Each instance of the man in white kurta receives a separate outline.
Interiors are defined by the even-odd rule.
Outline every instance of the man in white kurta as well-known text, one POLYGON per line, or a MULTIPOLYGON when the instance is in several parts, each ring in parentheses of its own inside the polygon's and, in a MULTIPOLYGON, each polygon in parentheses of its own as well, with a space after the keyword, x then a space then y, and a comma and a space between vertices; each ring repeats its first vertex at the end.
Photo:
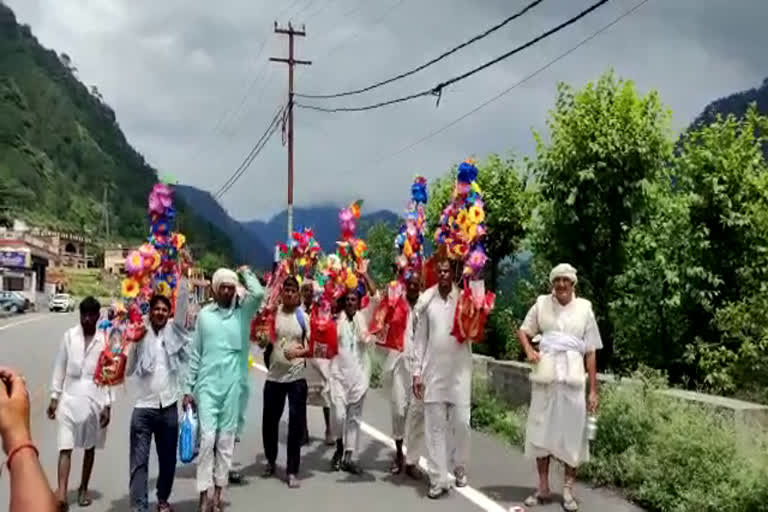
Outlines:
POLYGON ((425 412, 425 435, 428 459, 428 470, 430 481, 428 496, 434 500, 446 493, 450 487, 449 468, 454 470, 456 486, 463 487, 467 485, 466 467, 469 455, 472 361, 470 342, 460 343, 451 334, 460 290, 454 283, 454 272, 451 264, 448 260, 438 263, 438 284, 424 293, 417 304, 418 325, 415 340, 415 353, 413 385, 415 395, 419 398, 423 397, 425 412))
POLYGON ((370 335, 367 328, 367 316, 359 308, 360 298, 356 289, 348 292, 344 299, 344 308, 337 321, 338 352, 330 361, 329 383, 330 388, 332 430, 336 438, 337 447, 332 459, 332 469, 337 470, 341 469, 353 474, 362 474, 361 466, 354 460, 358 450, 364 399, 369 387, 371 367, 369 349, 370 335))
POLYGON ((97 329, 101 306, 95 298, 89 296, 80 303, 80 323, 66 332, 59 348, 54 365, 51 386, 51 398, 47 413, 50 419, 56 419, 58 423, 57 443, 59 452, 57 498, 62 508, 66 508, 72 449, 84 449, 83 472, 78 494, 78 503, 82 506, 89 505, 88 487, 95 457, 95 449, 104 447, 113 396, 110 388, 100 387, 95 383, 94 378, 100 355, 105 346, 104 340, 98 336, 97 329))
POLYGON ((518 334, 522 346, 531 362, 536 363, 531 374, 532 386, 531 402, 528 417, 525 448, 526 455, 537 459, 539 482, 537 491, 526 500, 527 507, 548 502, 550 498, 548 475, 550 457, 557 459, 566 464, 566 475, 563 496, 565 510, 572 511, 579 510, 572 491, 577 466, 589 460, 589 447, 586 431, 587 409, 594 411, 598 403, 595 351, 603 347, 591 304, 588 300, 575 297, 573 289, 577 281, 576 270, 568 264, 560 264, 551 271, 552 293, 539 297, 526 316, 518 334), (530 339, 541 333, 539 351, 533 350, 530 339), (589 404, 587 404, 585 387, 587 376, 589 380, 589 404))
POLYGON ((420 293, 420 276, 412 272, 406 282, 406 298, 409 309, 404 336, 403 352, 389 349, 382 369, 383 379, 389 388, 392 420, 392 436, 395 440, 396 454, 390 469, 392 474, 400 474, 404 469, 408 475, 414 478, 420 478, 417 468, 419 460, 424 450, 424 405, 422 400, 416 398, 413 393, 414 340, 417 323, 415 309, 420 293), (403 456, 403 443, 407 449, 407 455, 403 456))

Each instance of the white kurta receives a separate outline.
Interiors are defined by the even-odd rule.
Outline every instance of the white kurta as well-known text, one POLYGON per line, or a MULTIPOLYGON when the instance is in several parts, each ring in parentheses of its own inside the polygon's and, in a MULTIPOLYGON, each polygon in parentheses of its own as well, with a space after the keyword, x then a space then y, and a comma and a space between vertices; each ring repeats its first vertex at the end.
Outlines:
POLYGON ((436 286, 424 292, 418 302, 416 308, 418 323, 415 339, 412 367, 414 375, 420 375, 425 386, 424 403, 439 402, 469 406, 471 402, 472 360, 471 346, 469 342, 459 343, 451 333, 460 290, 455 285, 445 301, 440 295, 436 286))
POLYGON ((526 316, 521 329, 531 337, 542 333, 540 350, 542 358, 532 374, 532 392, 526 432, 525 452, 528 457, 543 457, 552 456, 573 467, 589 461, 589 445, 586 435, 586 413, 584 355, 602 348, 602 343, 590 301, 580 298, 575 298, 565 306, 561 305, 553 295, 544 295, 539 297, 526 316))
POLYGON ((425 409, 425 435, 430 483, 447 489, 450 484, 448 475, 449 469, 466 468, 469 456, 470 440, 470 423, 472 364, 471 346, 469 342, 460 343, 451 335, 459 294, 459 289, 455 285, 447 298, 443 299, 435 286, 423 294, 415 308, 418 316, 413 359, 413 374, 420 376, 425 387, 424 405, 425 409))
POLYGON ((100 414, 105 407, 112 404, 113 396, 111 388, 97 386, 93 380, 100 354, 105 346, 102 334, 98 331, 86 348, 82 327, 79 325, 68 330, 65 334, 60 346, 55 360, 51 385, 51 397, 58 400, 58 407, 56 413, 58 428, 57 442, 59 450, 103 448, 106 440, 106 428, 100 427, 100 414))
POLYGON ((337 321, 338 353, 330 362, 330 377, 329 382, 334 435, 344 441, 345 451, 355 453, 358 448, 359 435, 364 398, 369 388, 371 365, 369 350, 369 335, 364 315, 360 311, 350 321, 343 311, 337 321))

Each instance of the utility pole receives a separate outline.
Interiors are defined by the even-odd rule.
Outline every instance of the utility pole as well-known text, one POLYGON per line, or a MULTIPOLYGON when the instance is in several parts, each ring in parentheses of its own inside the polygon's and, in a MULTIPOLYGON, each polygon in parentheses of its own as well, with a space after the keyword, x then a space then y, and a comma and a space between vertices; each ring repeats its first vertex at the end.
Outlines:
POLYGON ((311 61, 301 60, 294 59, 294 36, 306 37, 305 27, 303 25, 301 30, 296 30, 289 21, 287 28, 280 28, 275 20, 274 29, 276 34, 286 34, 289 38, 289 56, 287 59, 283 58, 271 57, 270 61, 288 64, 289 75, 288 86, 288 103, 287 108, 288 140, 288 205, 287 210, 288 216, 287 235, 287 240, 289 243, 293 232, 293 196, 294 174, 294 157, 293 153, 294 143, 293 117, 294 93, 294 67, 296 64, 311 65, 311 61))

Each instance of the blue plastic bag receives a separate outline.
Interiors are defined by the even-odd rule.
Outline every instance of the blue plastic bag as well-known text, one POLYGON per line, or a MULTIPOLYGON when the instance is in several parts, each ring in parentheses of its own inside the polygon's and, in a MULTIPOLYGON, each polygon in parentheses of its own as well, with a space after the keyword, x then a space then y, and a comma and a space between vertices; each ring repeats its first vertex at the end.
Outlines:
POLYGON ((196 415, 191 406, 187 406, 182 416, 179 434, 179 458, 182 463, 186 464, 192 462, 198 454, 198 423, 196 415))

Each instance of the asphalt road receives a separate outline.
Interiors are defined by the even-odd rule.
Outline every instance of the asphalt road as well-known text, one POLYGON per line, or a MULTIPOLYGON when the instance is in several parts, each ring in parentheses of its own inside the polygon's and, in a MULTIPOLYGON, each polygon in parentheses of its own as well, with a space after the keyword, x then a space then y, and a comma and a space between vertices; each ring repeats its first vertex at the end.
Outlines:
MULTIPOLYGON (((264 510, 362 510, 366 512, 439 510, 443 512, 472 511, 481 510, 499 512, 519 504, 532 490, 535 480, 534 463, 523 458, 520 451, 482 433, 473 433, 471 463, 469 469, 470 487, 452 493, 445 499, 435 502, 425 498, 425 485, 389 475, 388 467, 392 454, 388 400, 379 390, 370 393, 365 406, 364 437, 362 441, 361 462, 366 471, 365 476, 355 477, 328 471, 331 450, 319 441, 324 429, 321 410, 309 408, 310 428, 314 442, 302 452, 302 489, 289 490, 280 479, 263 480, 259 476, 264 461, 260 435, 263 374, 257 368, 252 371, 252 397, 248 414, 251 422, 235 454, 236 463, 246 476, 246 484, 226 490, 229 511, 264 510)), ((63 332, 77 321, 77 315, 37 313, 0 320, 0 364, 18 368, 26 376, 32 399, 32 431, 50 482, 56 483, 56 425, 45 417, 51 368, 63 332)), ((90 509, 95 512, 128 512, 128 437, 132 400, 131 384, 119 388, 118 402, 114 407, 105 450, 98 452, 91 487, 94 502, 90 509)), ((579 487, 576 493, 582 504, 582 510, 596 512, 625 512, 641 510, 609 491, 579 487)), ((172 497, 174 509, 178 512, 193 512, 196 506, 195 469, 193 465, 179 467, 172 497)), ((79 484, 81 453, 74 457, 70 488, 75 490, 79 484)), ((7 476, 0 484, 0 504, 9 503, 7 476)), ((535 510, 550 511, 561 510, 557 503, 535 510)), ((153 486, 156 472, 153 454, 150 478, 153 486)), ((553 489, 560 489, 560 475, 553 477, 553 489)), ((284 464, 285 451, 282 445, 278 465, 284 464)), ((154 491, 150 489, 150 500, 154 501, 154 491)), ((282 440, 287 427, 283 424, 282 440)))

